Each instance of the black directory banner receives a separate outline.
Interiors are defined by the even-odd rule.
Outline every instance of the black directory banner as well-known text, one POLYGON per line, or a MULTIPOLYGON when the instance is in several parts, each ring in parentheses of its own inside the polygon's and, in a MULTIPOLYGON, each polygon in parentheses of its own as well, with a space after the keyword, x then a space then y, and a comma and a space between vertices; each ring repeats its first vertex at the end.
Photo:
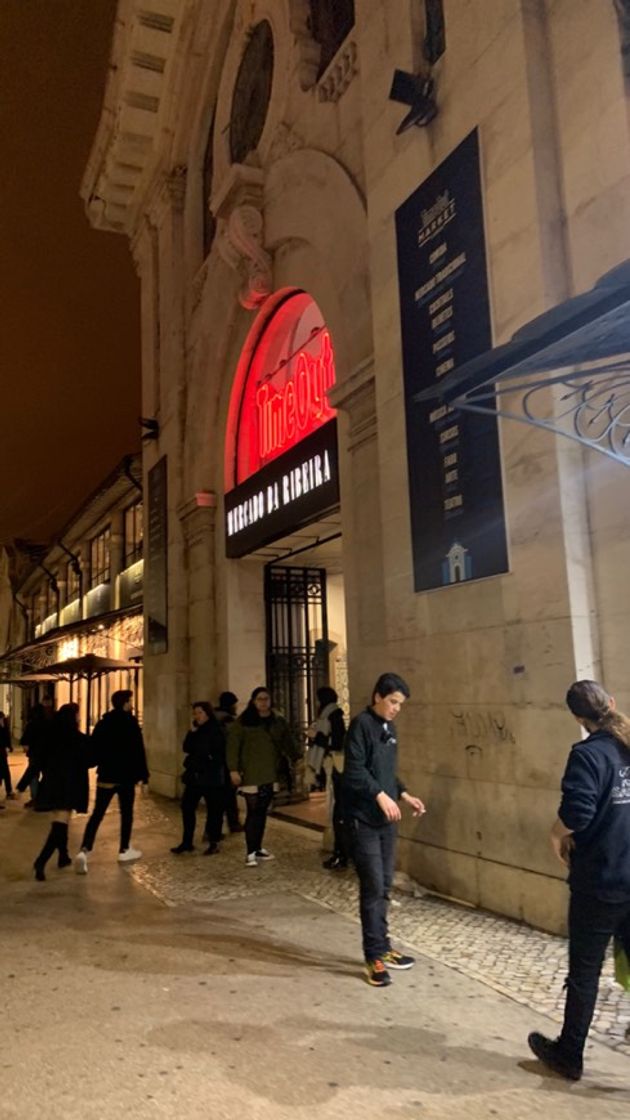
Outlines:
POLYGON ((149 651, 154 654, 166 653, 168 646, 167 537, 167 459, 165 455, 148 471, 147 501, 148 513, 146 560, 145 609, 147 619, 149 651))
POLYGON ((331 420, 225 495, 226 555, 231 558, 241 557, 315 520, 339 505, 339 487, 336 420, 331 420))
POLYGON ((497 417, 456 411, 440 402, 418 403, 413 397, 492 345, 484 231, 478 133, 475 129, 397 210, 396 221, 415 590, 419 591, 505 572, 508 566, 497 417))

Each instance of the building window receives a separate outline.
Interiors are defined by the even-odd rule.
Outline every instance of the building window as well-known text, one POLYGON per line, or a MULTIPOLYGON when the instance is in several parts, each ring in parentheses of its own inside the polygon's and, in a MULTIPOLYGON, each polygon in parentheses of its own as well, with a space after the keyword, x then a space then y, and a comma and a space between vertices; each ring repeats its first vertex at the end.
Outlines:
POLYGON ((80 577, 79 572, 75 570, 76 565, 76 561, 68 561, 66 568, 66 602, 69 604, 77 600, 80 594, 80 577))
POLYGON ((57 594, 51 581, 48 581, 46 585, 46 596, 45 619, 57 613, 57 594))
POLYGON ((216 105, 212 112, 203 165, 203 180, 202 187, 203 197, 202 201, 203 209, 203 236, 204 258, 208 256, 214 240, 216 229, 216 219, 209 206, 212 188, 213 176, 213 158, 214 130, 216 111, 216 105))
POLYGON ((110 540, 111 534, 109 526, 90 541, 90 589, 110 581, 110 540))
POLYGON ((312 36, 320 46, 320 60, 317 77, 320 77, 328 66, 350 32, 355 23, 354 0, 310 0, 310 20, 312 36))
POLYGON ((143 555, 143 506, 141 500, 125 510, 124 519, 124 568, 126 569, 141 559, 143 555))
POLYGON ((41 600, 39 590, 33 594, 31 601, 32 637, 38 636, 37 630, 41 625, 42 620, 41 605, 41 600))
POLYGON ((248 154, 256 150, 262 135, 268 111, 272 87, 274 56, 273 34, 269 21, 263 20, 254 27, 248 38, 235 82, 231 112, 229 138, 231 162, 243 163, 248 154))

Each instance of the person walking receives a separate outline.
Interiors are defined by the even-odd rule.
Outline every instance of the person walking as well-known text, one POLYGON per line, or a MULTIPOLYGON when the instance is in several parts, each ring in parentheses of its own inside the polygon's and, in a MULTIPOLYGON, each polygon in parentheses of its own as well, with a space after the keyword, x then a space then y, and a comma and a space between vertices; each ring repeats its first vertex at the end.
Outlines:
POLYGON ((35 811, 53 814, 50 830, 42 848, 33 865, 37 881, 45 881, 45 867, 51 856, 58 850, 58 865, 60 869, 69 866, 72 862, 68 850, 68 827, 73 811, 87 813, 89 799, 87 737, 78 728, 78 705, 71 703, 62 706, 52 719, 51 729, 40 757, 41 775, 34 806, 35 811))
POLYGON ((241 716, 232 723, 228 733, 227 756, 232 783, 239 788, 246 801, 247 811, 245 824, 246 866, 255 868, 260 861, 273 860, 272 854, 262 846, 268 812, 273 798, 274 788, 278 789, 278 774, 282 759, 297 760, 302 754, 294 740, 286 720, 273 710, 271 694, 264 685, 253 690, 249 703, 241 716))
POLYGON ((318 715, 308 734, 310 744, 308 753, 318 751, 322 753, 315 756, 312 766, 313 770, 320 770, 323 764, 332 786, 332 821, 334 837, 333 855, 323 862, 323 867, 330 870, 344 870, 348 865, 348 851, 343 804, 342 779, 346 729, 343 712, 338 703, 337 693, 331 687, 323 686, 317 689, 318 715))
POLYGON ((138 722, 132 712, 132 690, 118 690, 111 695, 112 708, 98 721, 91 736, 92 762, 97 768, 97 783, 95 804, 84 833, 81 849, 75 858, 75 871, 81 875, 88 872, 88 857, 92 849, 98 829, 113 798, 117 794, 120 810, 120 841, 118 862, 125 863, 141 858, 143 852, 131 846, 135 784, 148 782, 149 776, 142 733, 138 722))
POLYGON ((11 736, 8 718, 3 711, 0 711, 0 785, 4 783, 7 800, 13 800, 17 797, 13 790, 8 755, 12 750, 11 736))
POLYGON ((562 796, 557 819, 550 834, 553 850, 569 871, 569 964, 563 1026, 559 1037, 553 1041, 539 1032, 530 1033, 527 1044, 539 1060, 567 1080, 579 1081, 583 1071, 583 1054, 597 999, 600 974, 608 945, 615 935, 630 945, 630 718, 617 710, 614 700, 599 683, 585 679, 571 684, 565 702, 578 723, 588 732, 587 738, 573 745, 562 780, 562 796))
POLYGON ((41 758, 47 747, 47 740, 52 728, 52 721, 55 713, 54 698, 46 694, 40 704, 35 705, 30 714, 29 719, 20 740, 20 745, 25 746, 28 759, 27 767, 19 780, 16 789, 23 794, 30 786, 31 798, 25 803, 24 808, 30 808, 34 806, 41 769, 41 758))
MULTIPOLYGON (((214 710, 214 714, 219 722, 227 742, 227 735, 229 728, 236 718, 238 698, 233 692, 225 691, 220 694, 218 705, 214 710)), ((229 771, 226 765, 225 800, 224 809, 229 831, 233 833, 243 832, 243 826, 240 822, 236 790, 230 779, 229 771)))
POLYGON ((205 832, 209 844, 204 855, 218 854, 224 808, 224 800, 226 784, 226 754, 225 737, 209 703, 200 700, 192 705, 193 727, 184 738, 183 749, 186 756, 182 778, 184 789, 181 804, 183 827, 182 843, 170 849, 176 855, 194 851, 194 834, 196 822, 196 811, 201 799, 205 800, 207 815, 205 832))
POLYGON ((352 854, 360 883, 360 914, 367 981, 373 986, 384 987, 391 983, 390 970, 404 970, 413 966, 415 959, 392 949, 388 929, 387 915, 389 896, 394 876, 397 823, 401 818, 400 799, 410 807, 415 817, 426 812, 422 800, 408 793, 397 774, 397 741, 393 722, 410 693, 409 686, 395 673, 385 673, 379 677, 373 689, 371 705, 351 721, 346 741, 343 789, 344 806, 352 839, 352 854))

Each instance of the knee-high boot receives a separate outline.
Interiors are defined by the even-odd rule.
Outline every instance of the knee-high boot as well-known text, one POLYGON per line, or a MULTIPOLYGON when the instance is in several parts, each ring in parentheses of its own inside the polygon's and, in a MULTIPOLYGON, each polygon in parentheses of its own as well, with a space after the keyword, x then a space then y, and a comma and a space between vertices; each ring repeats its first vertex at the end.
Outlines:
POLYGON ((40 852, 33 865, 35 873, 35 878, 39 881, 45 881, 45 867, 47 862, 58 847, 58 835, 57 828, 58 822, 54 822, 51 826, 48 835, 40 852))
POLYGON ((71 865, 72 861, 68 851, 68 824, 63 822, 56 822, 57 832, 58 862, 58 867, 61 869, 71 865))

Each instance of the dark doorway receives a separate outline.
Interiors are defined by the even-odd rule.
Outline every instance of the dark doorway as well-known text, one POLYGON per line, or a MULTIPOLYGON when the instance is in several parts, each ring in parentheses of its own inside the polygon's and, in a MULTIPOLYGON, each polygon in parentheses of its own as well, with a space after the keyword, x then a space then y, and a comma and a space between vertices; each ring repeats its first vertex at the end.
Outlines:
POLYGON ((266 651, 267 681, 277 708, 285 715, 297 740, 304 745, 308 727, 316 715, 316 692, 319 687, 329 683, 329 650, 326 581, 326 569, 270 565, 265 568, 266 651))

